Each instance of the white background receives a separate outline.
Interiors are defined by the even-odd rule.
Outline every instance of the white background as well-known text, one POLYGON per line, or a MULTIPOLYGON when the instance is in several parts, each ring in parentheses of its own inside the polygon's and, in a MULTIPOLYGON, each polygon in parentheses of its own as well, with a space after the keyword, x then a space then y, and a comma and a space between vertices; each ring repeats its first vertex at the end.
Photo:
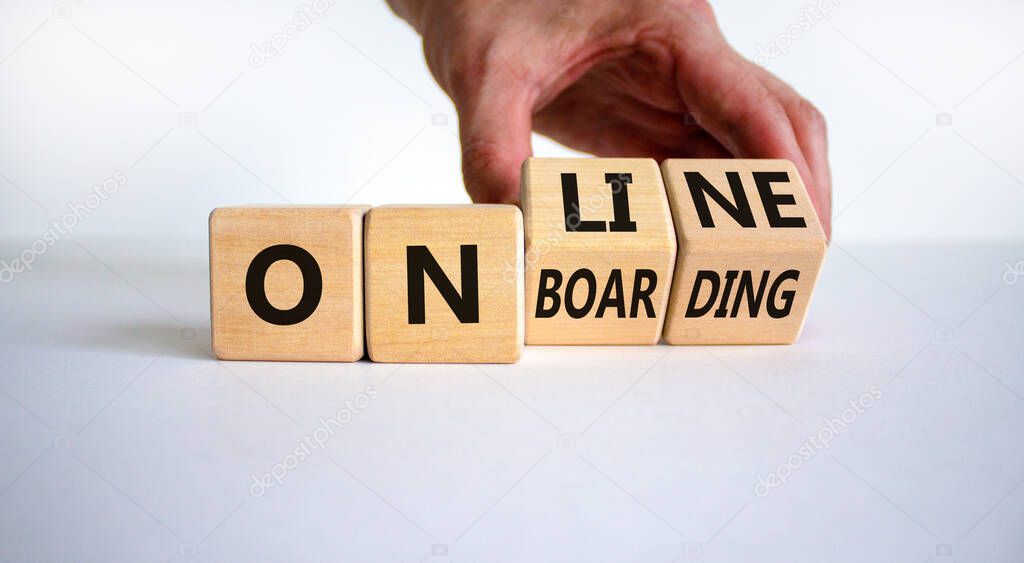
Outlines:
MULTIPOLYGON (((454 111, 425 68, 417 35, 378 1, 339 0, 320 22, 287 43, 283 54, 254 69, 249 63, 252 43, 264 43, 293 18, 293 2, 146 2, 86 0, 71 4, 71 19, 54 18, 48 2, 5 2, 0 15, 0 144, 0 237, 32 240, 72 202, 82 202, 93 186, 122 170, 128 184, 78 227, 85 236, 205 238, 206 214, 215 206, 255 203, 329 203, 350 200, 368 204, 466 201, 461 181, 454 111), (179 127, 179 113, 198 113, 198 127, 179 127), (430 126, 434 113, 447 114, 448 126, 430 126)), ((830 16, 792 42, 787 54, 768 65, 823 110, 830 124, 837 240, 1006 239, 1024 235, 1020 211, 1024 198, 1019 135, 1024 119, 1017 107, 1024 80, 1019 22, 1024 20, 1024 4, 1007 0, 965 3, 841 0, 830 16), (952 113, 953 126, 935 126, 939 113, 952 113)), ((721 27, 739 51, 752 57, 796 22, 805 3, 790 0, 779 2, 716 2, 721 27)), ((534 149, 539 156, 565 155, 565 150, 539 138, 534 149)))
MULTIPOLYGON (((836 208, 835 234, 800 342, 782 347, 528 348, 516 366, 479 366, 217 362, 210 354, 206 221, 210 208, 248 203, 463 202, 453 108, 425 71, 416 35, 378 0, 344 1, 260 68, 249 67, 250 44, 277 34, 293 15, 292 2, 143 2, 84 0, 54 12, 49 2, 0 2, 0 261, 17 257, 71 204, 84 203, 93 186, 121 172, 128 182, 9 283, 0 285, 0 561, 644 561, 665 562, 786 561, 1021 562, 1024 544, 1024 245, 1020 94, 1024 89, 1024 5, 1018 2, 843 2, 770 66, 821 107, 830 120, 836 208), (270 471, 369 386, 379 397, 265 494, 252 496, 252 478, 270 471), (881 397, 765 496, 758 495, 759 477, 778 471, 855 400, 875 390, 881 397), (940 113, 952 113, 952 125, 936 125, 940 113), (434 114, 447 114, 447 125, 431 125, 434 114)), ((722 27, 739 50, 751 56, 798 20, 801 2, 716 2, 722 27)), ((538 138, 535 152, 551 157, 568 152, 538 138)))

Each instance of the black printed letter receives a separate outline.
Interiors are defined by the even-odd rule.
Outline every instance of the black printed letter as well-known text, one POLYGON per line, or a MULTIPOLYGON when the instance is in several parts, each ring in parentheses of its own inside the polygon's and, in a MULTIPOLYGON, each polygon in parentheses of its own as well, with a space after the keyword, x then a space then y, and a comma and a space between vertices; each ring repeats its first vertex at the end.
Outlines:
POLYGON ((301 323, 314 313, 321 299, 323 286, 322 273, 315 259, 308 251, 293 245, 282 244, 269 247, 260 252, 250 263, 246 277, 246 296, 252 310, 262 320, 275 325, 286 326, 301 323), (291 261, 299 267, 303 280, 303 292, 299 301, 292 309, 282 310, 275 308, 268 300, 265 289, 265 278, 270 266, 281 260, 291 261))
POLYGON ((479 305, 477 245, 461 245, 460 251, 461 259, 461 278, 462 292, 461 297, 426 246, 407 246, 408 318, 409 324, 425 324, 425 274, 429 277, 460 322, 468 324, 479 323, 479 305))

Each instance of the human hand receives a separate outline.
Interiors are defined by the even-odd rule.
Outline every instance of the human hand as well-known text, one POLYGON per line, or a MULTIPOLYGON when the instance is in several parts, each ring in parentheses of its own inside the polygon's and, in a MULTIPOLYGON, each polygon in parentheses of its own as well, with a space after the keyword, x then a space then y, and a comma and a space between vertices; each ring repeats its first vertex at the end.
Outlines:
POLYGON ((425 56, 432 73, 453 101, 459 114, 464 178, 468 192, 475 202, 518 202, 521 163, 531 155, 532 129, 572 148, 600 156, 670 158, 781 158, 793 161, 806 185, 827 236, 831 233, 831 185, 825 121, 821 113, 783 81, 740 56, 725 42, 707 0, 578 0, 571 5, 544 0, 389 0, 395 12, 411 23, 423 36, 425 56))

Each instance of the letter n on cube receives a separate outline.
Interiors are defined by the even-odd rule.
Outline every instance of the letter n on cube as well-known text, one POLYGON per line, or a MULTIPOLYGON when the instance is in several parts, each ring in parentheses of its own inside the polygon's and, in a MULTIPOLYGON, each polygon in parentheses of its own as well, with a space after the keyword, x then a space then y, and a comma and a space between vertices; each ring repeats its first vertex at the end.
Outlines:
POLYGON ((522 213, 512 205, 457 205, 453 206, 383 206, 372 209, 367 216, 365 230, 366 321, 368 352, 374 362, 447 363, 514 363, 520 358, 524 344, 523 307, 523 242, 522 213))

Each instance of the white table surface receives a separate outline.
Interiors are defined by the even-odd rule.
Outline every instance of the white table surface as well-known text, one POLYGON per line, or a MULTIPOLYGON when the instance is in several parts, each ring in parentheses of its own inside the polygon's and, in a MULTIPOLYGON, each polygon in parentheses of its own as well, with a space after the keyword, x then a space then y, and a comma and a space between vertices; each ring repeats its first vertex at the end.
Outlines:
MULTIPOLYGON (((520 364, 509 366, 221 363, 209 356, 206 242, 115 242, 78 238, 59 242, 0 292, 0 560, 110 561, 344 560, 349 561, 895 561, 1020 562, 1024 558, 1024 283, 1004 282, 1005 264, 1024 260, 1024 244, 833 244, 801 341, 788 347, 528 348, 520 364), (370 387, 375 398, 297 465, 288 457, 304 437, 324 437, 320 421, 343 410, 370 387), (807 435, 827 435, 827 418, 840 417, 851 401, 873 391, 878 397, 822 449, 806 447, 807 435), (794 466, 785 484, 759 495, 758 480, 788 463, 794 466), (258 491, 252 479, 288 461, 280 484, 258 491)), ((25 247, 11 242, 0 255, 9 258, 25 247)))

